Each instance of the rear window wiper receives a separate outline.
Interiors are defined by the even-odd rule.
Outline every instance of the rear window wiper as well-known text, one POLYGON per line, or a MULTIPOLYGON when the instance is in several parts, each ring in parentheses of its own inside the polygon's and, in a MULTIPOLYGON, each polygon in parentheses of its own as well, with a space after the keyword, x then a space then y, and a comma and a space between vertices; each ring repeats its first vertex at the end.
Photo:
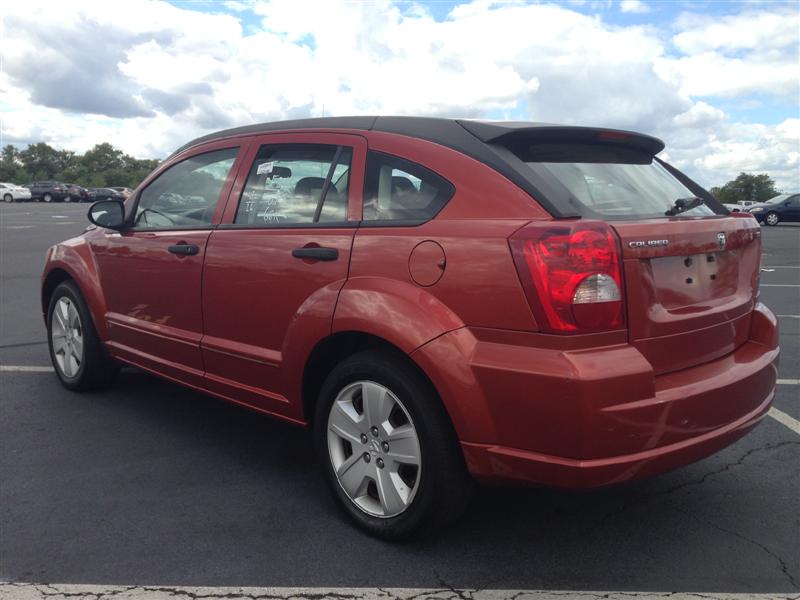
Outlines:
POLYGON ((673 207, 664 212, 666 216, 673 216, 692 209, 703 204, 704 202, 700 197, 688 197, 686 198, 679 198, 675 200, 673 207))

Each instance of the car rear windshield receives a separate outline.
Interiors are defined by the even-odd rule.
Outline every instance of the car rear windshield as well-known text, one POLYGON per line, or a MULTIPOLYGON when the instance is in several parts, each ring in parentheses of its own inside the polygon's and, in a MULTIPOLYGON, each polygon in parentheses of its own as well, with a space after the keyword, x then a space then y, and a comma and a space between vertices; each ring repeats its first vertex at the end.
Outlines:
MULTIPOLYGON (((564 186, 570 202, 583 216, 608 219, 665 217, 667 211, 675 206, 676 200, 694 198, 695 194, 691 191, 653 157, 640 151, 624 147, 598 144, 558 143, 539 143, 510 149, 513 153, 530 167, 538 177, 548 181, 551 186, 564 186)), ((697 207, 681 212, 678 216, 694 217, 716 214, 703 202, 697 207)))

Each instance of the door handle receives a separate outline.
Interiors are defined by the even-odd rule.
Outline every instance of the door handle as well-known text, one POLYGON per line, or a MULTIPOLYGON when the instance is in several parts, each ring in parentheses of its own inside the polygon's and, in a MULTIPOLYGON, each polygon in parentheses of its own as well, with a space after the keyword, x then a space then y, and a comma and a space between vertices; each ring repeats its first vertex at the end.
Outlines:
POLYGON ((333 261, 338 259, 338 251, 336 248, 318 247, 303 247, 301 248, 296 248, 292 250, 292 256, 296 258, 324 261, 333 261))
POLYGON ((195 255, 199 253, 199 246, 192 244, 176 244, 168 247, 169 252, 177 255, 184 256, 195 255))

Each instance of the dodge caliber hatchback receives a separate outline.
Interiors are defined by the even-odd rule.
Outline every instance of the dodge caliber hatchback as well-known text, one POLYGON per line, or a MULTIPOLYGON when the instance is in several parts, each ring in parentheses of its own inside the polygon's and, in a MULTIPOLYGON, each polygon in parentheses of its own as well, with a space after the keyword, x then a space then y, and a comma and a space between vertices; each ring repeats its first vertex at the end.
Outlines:
POLYGON ((765 415, 773 399, 779 353, 776 319, 758 299, 761 232, 751 215, 730 213, 692 180, 657 157, 664 143, 642 133, 536 124, 393 117, 349 117, 269 123, 220 132, 190 142, 165 161, 124 203, 110 199, 93 204, 88 215, 95 227, 48 250, 41 297, 57 377, 70 389, 86 389, 110 383, 120 364, 132 365, 254 410, 312 429, 320 461, 334 497, 352 519, 372 534, 394 539, 448 521, 460 512, 472 480, 516 482, 575 489, 607 485, 659 473, 703 458, 745 435, 765 415))

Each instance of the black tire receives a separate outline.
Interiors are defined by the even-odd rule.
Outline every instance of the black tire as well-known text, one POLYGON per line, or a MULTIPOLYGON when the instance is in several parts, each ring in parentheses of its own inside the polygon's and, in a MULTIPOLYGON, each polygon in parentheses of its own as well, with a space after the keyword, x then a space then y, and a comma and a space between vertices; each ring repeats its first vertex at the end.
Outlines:
POLYGON ((4 202, 8 203, 12 203, 14 200, 13 196, 10 194, 5 194, 3 197, 4 202))
POLYGON ((776 226, 780 222, 780 218, 778 214, 774 212, 770 212, 765 215, 764 219, 764 223, 769 226, 776 226))
POLYGON ((42 198, 44 202, 48 203, 52 202, 53 198, 51 194, 47 193, 45 193, 42 198))
POLYGON ((92 318, 82 294, 73 281, 64 281, 55 288, 49 300, 47 316, 47 332, 48 344, 51 360, 56 373, 63 385, 70 390, 81 391, 100 388, 109 385, 115 378, 119 371, 119 364, 109 357, 98 336, 92 318), (83 356, 77 371, 73 374, 65 374, 58 363, 54 349, 53 330, 53 321, 55 308, 61 298, 67 298, 75 307, 79 315, 83 342, 83 356))
POLYGON ((450 420, 435 390, 408 358, 400 354, 387 351, 365 351, 349 357, 336 366, 324 382, 315 411, 314 434, 316 449, 327 483, 341 508, 360 528, 373 536, 387 540, 399 540, 417 533, 429 533, 451 522, 463 513, 471 496, 473 483, 467 472, 462 452, 450 420), (410 416, 419 439, 421 466, 418 485, 412 499, 403 512, 391 517, 372 516, 357 506, 340 485, 335 473, 328 445, 328 419, 331 408, 340 391, 356 381, 375 382, 389 389, 402 403, 410 416))

